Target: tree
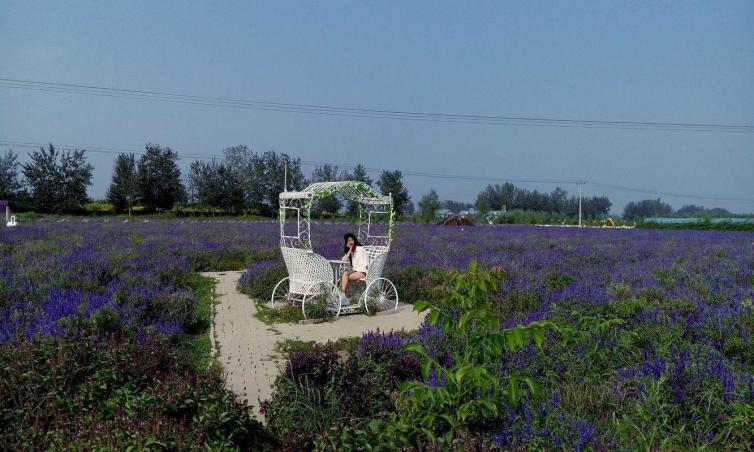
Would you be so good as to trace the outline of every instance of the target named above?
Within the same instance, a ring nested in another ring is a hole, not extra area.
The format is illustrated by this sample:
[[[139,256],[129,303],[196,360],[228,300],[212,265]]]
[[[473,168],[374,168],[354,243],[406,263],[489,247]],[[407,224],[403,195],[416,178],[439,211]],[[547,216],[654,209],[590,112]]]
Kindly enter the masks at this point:
[[[239,174],[223,163],[217,164],[214,160],[210,163],[195,161],[191,163],[188,177],[191,196],[192,201],[204,206],[218,207],[228,211],[237,211],[242,209],[244,205],[244,196],[243,185]]]
[[[411,199],[408,192],[403,183],[401,171],[395,170],[397,171],[383,171],[381,174],[377,184],[383,195],[392,194],[392,197],[396,213],[399,217],[409,213],[409,204]]]
[[[436,213],[441,207],[438,193],[434,189],[422,196],[418,203],[419,212],[418,215],[421,220],[427,223],[432,222],[435,218]]]
[[[43,147],[31,154],[31,162],[23,165],[23,172],[31,191],[32,201],[36,209],[42,212],[52,212],[57,213],[78,211],[88,199],[86,191],[91,182],[93,169],[92,165],[86,163],[85,151],[79,150],[58,152],[50,143],[46,151]]]
[[[660,198],[653,200],[644,200],[636,202],[629,202],[625,207],[623,217],[626,219],[634,219],[650,217],[651,216],[672,214],[673,212],[672,206],[661,201]]]
[[[489,185],[481,192],[477,196],[475,204],[478,208],[481,204],[479,203],[485,202],[489,209],[494,210],[502,209],[502,206],[506,206],[506,209],[522,208],[526,208],[523,197],[527,192],[516,187],[510,183],[506,183],[502,185],[497,184],[493,185]]]
[[[113,171],[112,180],[107,193],[107,199],[114,207],[117,212],[130,211],[132,205],[136,202],[137,190],[137,176],[135,154],[119,154],[116,158]]]
[[[687,216],[701,216],[720,217],[724,217],[732,215],[732,213],[726,209],[722,208],[715,208],[707,209],[702,206],[698,206],[693,204],[691,205],[686,205],[677,210],[676,214]]]
[[[311,182],[331,182],[338,181],[338,167],[335,165],[326,164],[317,167],[312,171]],[[326,198],[317,200],[313,208],[314,211],[320,214],[327,213],[334,215],[338,213],[342,206],[341,200],[334,195]]]
[[[140,159],[138,163],[137,184],[138,194],[147,211],[154,211],[158,209],[171,209],[175,202],[180,201],[185,191],[181,179],[181,174],[177,162],[179,158],[178,153],[167,147],[163,148],[159,145],[147,144],[145,153]]]
[[[612,204],[607,196],[601,196],[597,197],[593,197],[582,199],[582,215],[583,215],[589,218],[598,218],[608,216]]]
[[[3,155],[0,155],[0,199],[14,199],[23,186],[19,178],[19,171],[18,173],[19,164],[17,161],[18,154],[11,150],[7,150]]]
[[[353,174],[345,173],[341,176],[342,180],[350,180],[362,182],[366,184],[371,187],[373,183],[372,179],[367,175],[367,171],[361,164],[357,164],[354,170]],[[354,217],[358,215],[359,209],[359,203],[355,201],[348,200],[346,211],[349,216]]]
[[[264,182],[264,200],[266,208],[269,212],[277,211],[279,206],[279,195],[284,189],[284,178],[287,167],[287,190],[292,191],[301,190],[305,187],[306,183],[305,177],[301,168],[301,160],[297,158],[292,158],[288,155],[284,153],[278,154],[273,151],[266,151],[261,157],[260,169]]]

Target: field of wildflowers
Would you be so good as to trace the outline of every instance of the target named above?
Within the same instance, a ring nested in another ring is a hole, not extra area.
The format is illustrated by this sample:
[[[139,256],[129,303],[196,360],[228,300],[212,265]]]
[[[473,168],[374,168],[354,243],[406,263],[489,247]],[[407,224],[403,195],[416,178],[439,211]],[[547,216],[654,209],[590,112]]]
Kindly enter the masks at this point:
[[[454,227],[398,224],[386,273],[397,285],[402,301],[439,300],[435,290],[447,284],[449,270],[466,268],[472,260],[500,272],[499,286],[488,293],[490,310],[503,328],[547,320],[558,326],[546,332],[544,344],[508,349],[484,367],[502,380],[513,375],[531,377],[541,389],[501,403],[496,414],[464,422],[461,436],[453,438],[455,447],[477,448],[592,449],[752,449],[754,438],[754,232],[659,230],[618,230],[498,226]],[[283,269],[276,222],[215,221],[61,222],[47,220],[28,223],[0,234],[0,339],[1,379],[14,383],[0,388],[0,442],[43,444],[77,439],[82,446],[144,444],[151,440],[177,446],[195,441],[246,448],[264,433],[230,395],[223,396],[222,382],[181,361],[187,337],[204,335],[210,310],[197,295],[197,271],[249,268],[239,284],[244,291],[265,298]],[[339,444],[384,442],[404,446],[417,439],[396,435],[387,439],[368,426],[402,407],[396,394],[405,382],[415,380],[437,388],[446,384],[439,370],[423,375],[420,356],[403,349],[407,343],[420,343],[444,368],[451,368],[469,338],[429,324],[416,333],[369,333],[344,358],[327,345],[291,353],[289,368],[276,382],[277,394],[264,406],[277,447],[335,447]],[[206,405],[187,404],[155,382],[178,378],[164,367],[165,360],[179,360],[182,371],[195,373],[193,394],[215,394],[205,400],[233,412],[231,424],[206,422]],[[92,399],[87,391],[104,380],[91,363],[113,367],[113,347],[142,347],[134,358],[151,356],[143,347],[165,354],[161,364],[113,377],[112,385]],[[353,226],[346,224],[314,224],[314,248],[330,259],[342,252],[341,236]],[[101,444],[77,432],[88,431],[76,418],[84,407],[92,433],[98,420],[125,432]],[[71,366],[82,369],[81,380],[54,384],[60,372],[72,372],[57,358],[74,344],[90,347],[70,358]],[[42,422],[28,413],[43,405],[71,422],[51,419]],[[178,436],[149,428],[151,419],[162,419],[167,430],[182,431]],[[46,398],[52,386],[76,394],[56,400]],[[39,389],[22,398],[16,384],[29,386],[30,377]],[[124,414],[111,406],[141,399]],[[464,315],[456,306],[444,306],[447,317]],[[20,427],[34,437],[18,437]]]

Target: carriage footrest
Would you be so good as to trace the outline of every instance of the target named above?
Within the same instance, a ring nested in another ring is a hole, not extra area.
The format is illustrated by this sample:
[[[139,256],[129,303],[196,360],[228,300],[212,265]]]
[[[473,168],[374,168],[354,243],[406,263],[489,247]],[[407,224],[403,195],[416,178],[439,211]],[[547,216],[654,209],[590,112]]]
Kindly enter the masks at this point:
[[[358,305],[352,305],[341,307],[340,314],[341,315],[345,315],[359,313],[363,312],[361,306],[357,304]]]

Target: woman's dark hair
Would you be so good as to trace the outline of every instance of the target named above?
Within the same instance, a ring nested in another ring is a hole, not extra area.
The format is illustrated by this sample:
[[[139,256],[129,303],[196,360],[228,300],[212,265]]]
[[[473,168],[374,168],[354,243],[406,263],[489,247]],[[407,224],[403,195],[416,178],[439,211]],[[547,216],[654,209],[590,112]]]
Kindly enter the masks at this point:
[[[354,241],[354,247],[361,246],[362,246],[358,239],[354,234],[350,233],[346,233],[344,236],[344,253],[348,253],[349,249],[347,243],[349,238],[352,238]],[[353,256],[352,254],[349,258],[350,259],[352,265],[352,260]]]

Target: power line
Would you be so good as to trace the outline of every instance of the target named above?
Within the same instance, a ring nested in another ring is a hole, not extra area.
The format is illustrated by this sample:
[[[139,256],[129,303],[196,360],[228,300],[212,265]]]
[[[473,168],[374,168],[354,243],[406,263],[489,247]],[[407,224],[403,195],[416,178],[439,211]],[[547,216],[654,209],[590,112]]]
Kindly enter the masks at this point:
[[[744,198],[724,195],[716,196],[697,195],[667,192],[609,184],[595,181],[562,179],[522,179],[436,173],[401,170],[401,174],[406,176],[445,180],[474,181],[491,183],[496,182],[547,184],[567,184],[571,185],[588,184],[592,186],[627,192],[632,192],[679,198],[703,200],[742,202],[754,203],[754,198]],[[88,152],[115,154],[123,153],[144,154],[145,150],[140,150],[117,147],[108,147],[77,145],[57,145],[58,148],[67,149],[82,149]],[[18,141],[0,140],[0,146],[27,148],[38,148],[43,147],[48,143]],[[300,160],[302,166],[314,167],[324,165],[333,165],[340,169],[353,170],[357,167],[337,164],[329,162],[306,160]],[[210,154],[180,153],[184,157],[207,160],[223,159],[223,155]],[[374,174],[379,174],[387,170],[382,168],[364,167],[365,171]]]
[[[671,131],[723,132],[754,133],[754,125],[743,125],[687,123],[592,120],[507,116],[436,113],[396,110],[344,107],[238,99],[219,97],[202,96],[155,91],[116,88],[90,85],[59,83],[9,78],[0,78],[0,88],[16,89],[50,93],[73,94],[196,105],[327,116],[449,123],[492,125],[582,128]]]

